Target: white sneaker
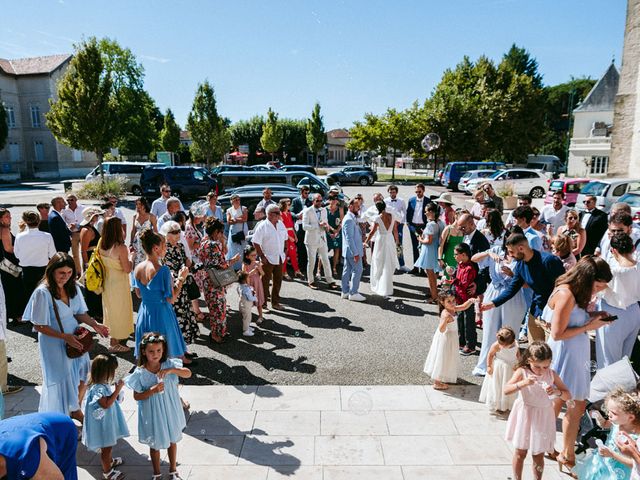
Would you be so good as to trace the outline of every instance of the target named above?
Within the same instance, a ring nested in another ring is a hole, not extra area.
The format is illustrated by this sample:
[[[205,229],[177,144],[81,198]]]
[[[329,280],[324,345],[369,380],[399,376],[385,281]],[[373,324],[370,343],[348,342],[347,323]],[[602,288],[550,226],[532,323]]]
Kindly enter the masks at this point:
[[[343,299],[347,299],[349,297],[349,293],[341,293],[341,298]]]
[[[359,302],[366,301],[366,297],[358,293],[354,294],[349,295],[349,300]]]
[[[243,332],[243,336],[245,336],[249,337],[254,336],[254,331],[250,328]]]

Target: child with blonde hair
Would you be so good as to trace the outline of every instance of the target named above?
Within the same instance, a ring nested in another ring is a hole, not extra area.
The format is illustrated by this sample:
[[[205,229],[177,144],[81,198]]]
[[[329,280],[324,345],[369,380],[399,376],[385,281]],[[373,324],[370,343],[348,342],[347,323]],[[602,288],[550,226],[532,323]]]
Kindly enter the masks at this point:
[[[518,349],[515,333],[511,327],[503,327],[498,330],[496,337],[497,341],[490,347],[487,357],[487,372],[484,379],[479,399],[479,401],[487,404],[491,411],[500,414],[511,410],[516,398],[515,394],[507,395],[503,393],[504,388],[513,375],[514,370],[518,357]]]

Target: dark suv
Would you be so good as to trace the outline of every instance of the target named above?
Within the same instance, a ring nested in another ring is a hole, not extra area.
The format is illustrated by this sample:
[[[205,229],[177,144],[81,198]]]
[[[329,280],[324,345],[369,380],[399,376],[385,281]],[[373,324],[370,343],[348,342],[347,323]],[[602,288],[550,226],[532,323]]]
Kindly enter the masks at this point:
[[[205,195],[209,192],[217,189],[217,183],[215,179],[207,173],[206,169],[201,167],[187,166],[156,166],[154,167],[146,167],[141,176],[141,186],[144,196],[150,198],[155,198],[159,196],[159,186],[164,183],[168,184],[171,188],[173,196],[181,198],[188,198],[201,197]]]
[[[350,166],[344,168],[341,170],[332,173],[327,176],[327,182],[330,184],[338,183],[342,185],[349,184],[349,183],[358,184],[364,186],[371,185],[377,181],[377,174],[371,167],[363,166]]]

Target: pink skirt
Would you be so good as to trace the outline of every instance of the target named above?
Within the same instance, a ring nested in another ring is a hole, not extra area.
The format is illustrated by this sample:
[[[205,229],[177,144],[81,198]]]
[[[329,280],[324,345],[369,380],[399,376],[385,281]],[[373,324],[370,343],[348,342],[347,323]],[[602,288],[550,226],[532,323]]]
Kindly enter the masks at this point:
[[[513,444],[516,449],[527,450],[533,455],[549,452],[550,454],[554,450],[556,434],[556,420],[554,411],[552,407],[536,407],[524,404],[521,397],[517,397],[507,422],[505,439]]]
[[[249,284],[254,288],[255,294],[258,301],[259,306],[263,305],[265,301],[265,297],[263,287],[262,280],[258,272],[250,275],[248,279]]]

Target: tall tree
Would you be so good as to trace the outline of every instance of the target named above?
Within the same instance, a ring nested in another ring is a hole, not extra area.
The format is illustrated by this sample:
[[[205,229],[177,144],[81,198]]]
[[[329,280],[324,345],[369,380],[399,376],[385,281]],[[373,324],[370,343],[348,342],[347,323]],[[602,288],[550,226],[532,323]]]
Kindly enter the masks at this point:
[[[314,154],[315,166],[318,167],[318,154],[324,147],[327,142],[327,139],[323,122],[323,118],[320,112],[321,109],[319,103],[316,103],[312,112],[311,117],[307,122],[306,129],[306,140],[310,151]]]
[[[233,145],[237,148],[241,145],[247,145],[249,149],[248,163],[252,164],[256,163],[257,155],[256,155],[261,146],[260,140],[263,132],[264,122],[264,118],[260,116],[255,116],[247,120],[241,120],[237,122],[230,127],[231,139]]]
[[[95,38],[91,38],[76,46],[76,51],[65,74],[58,83],[56,99],[50,101],[50,109],[46,116],[48,127],[58,141],[72,148],[93,151],[98,159],[102,176],[103,175],[102,162],[105,152],[110,148],[117,133],[119,120],[116,100],[113,94],[113,85],[110,73],[105,71],[102,57]]]
[[[0,150],[2,150],[6,144],[8,136],[8,119],[6,111],[2,102],[0,100]]]
[[[278,123],[278,115],[270,108],[268,109],[266,121],[260,141],[263,149],[267,152],[271,154],[272,160],[274,160],[276,152],[279,150],[282,144],[284,134],[282,126]]]
[[[164,117],[164,124],[160,134],[160,148],[164,151],[177,152],[180,142],[180,126],[176,123],[175,118],[171,110],[168,108]]]
[[[203,84],[199,84],[187,122],[187,129],[190,131],[193,142],[192,146],[192,155],[196,157],[201,157],[205,159],[208,167],[210,166],[212,159],[220,157],[224,152],[220,150],[224,144],[225,137],[229,140],[229,135],[224,120],[219,116],[213,87],[206,79]]]
[[[525,75],[530,77],[534,88],[542,88],[542,76],[538,71],[538,63],[525,48],[519,47],[514,42],[508,52],[504,55],[501,63],[507,68],[515,73]]]

